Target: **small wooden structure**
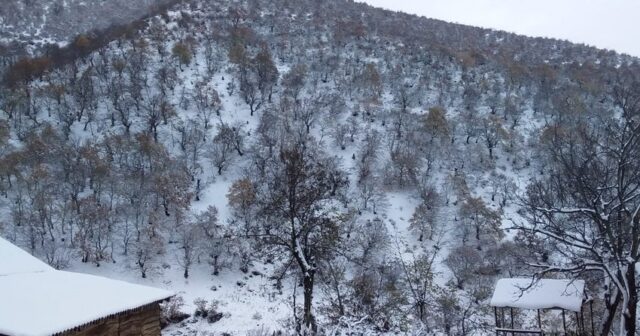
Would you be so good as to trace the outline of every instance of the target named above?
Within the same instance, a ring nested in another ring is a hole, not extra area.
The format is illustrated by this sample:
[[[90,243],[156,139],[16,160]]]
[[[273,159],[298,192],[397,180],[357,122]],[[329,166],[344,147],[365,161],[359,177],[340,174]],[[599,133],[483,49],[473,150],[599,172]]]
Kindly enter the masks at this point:
[[[73,336],[160,336],[160,321],[161,311],[159,303],[171,297],[173,293],[160,289],[84,274],[56,270],[0,237],[0,336],[38,336],[42,335]]]
[[[496,336],[535,335],[544,335],[585,336],[594,335],[592,301],[586,299],[583,280],[551,279],[511,278],[498,280],[490,304],[494,309],[496,328]],[[524,329],[515,324],[514,310],[535,310],[537,314],[537,329]],[[562,319],[562,331],[555,331],[545,330],[541,316],[542,310],[555,310],[560,312]],[[568,314],[576,314],[573,328],[568,327]],[[588,303],[590,322],[585,319],[584,311]]]

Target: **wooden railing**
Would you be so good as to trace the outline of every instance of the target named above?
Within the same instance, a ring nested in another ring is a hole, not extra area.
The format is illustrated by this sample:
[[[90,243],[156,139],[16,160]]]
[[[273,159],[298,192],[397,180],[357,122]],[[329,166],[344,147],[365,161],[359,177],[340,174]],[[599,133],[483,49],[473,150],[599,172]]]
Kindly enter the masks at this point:
[[[496,328],[496,336],[517,336],[515,335],[522,336],[561,336],[588,336],[590,335],[585,333],[567,332],[556,331],[554,332],[547,332],[540,330],[525,330],[521,329],[501,328]]]
[[[530,336],[536,335],[543,336],[544,332],[540,330],[524,330],[520,329],[500,328],[496,328],[496,336],[523,335],[532,335]]]

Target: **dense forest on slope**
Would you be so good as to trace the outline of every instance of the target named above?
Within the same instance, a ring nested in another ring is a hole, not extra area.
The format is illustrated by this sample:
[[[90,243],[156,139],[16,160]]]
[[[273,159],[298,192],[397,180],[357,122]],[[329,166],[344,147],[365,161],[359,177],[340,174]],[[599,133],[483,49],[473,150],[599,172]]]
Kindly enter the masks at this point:
[[[0,41],[7,46],[1,50],[8,55],[21,55],[40,52],[42,47],[48,44],[54,45],[65,44],[77,35],[103,30],[118,25],[124,25],[155,12],[162,10],[165,6],[178,3],[174,0],[147,0],[129,1],[115,0],[109,1],[89,0],[7,0],[0,3]]]
[[[0,233],[54,266],[161,284],[180,293],[165,309],[166,334],[253,333],[387,333],[467,335],[491,333],[495,323],[488,303],[496,279],[504,277],[553,277],[586,279],[598,335],[635,335],[640,246],[640,65],[636,58],[552,39],[531,38],[391,12],[344,0],[208,1],[190,0],[141,21],[88,33],[83,26],[56,36],[80,33],[64,48],[44,46],[30,56],[0,52],[3,74],[0,116]],[[523,328],[533,322],[524,314],[517,319]],[[545,323],[558,323],[556,314],[544,314]],[[194,315],[178,322],[180,311]]]

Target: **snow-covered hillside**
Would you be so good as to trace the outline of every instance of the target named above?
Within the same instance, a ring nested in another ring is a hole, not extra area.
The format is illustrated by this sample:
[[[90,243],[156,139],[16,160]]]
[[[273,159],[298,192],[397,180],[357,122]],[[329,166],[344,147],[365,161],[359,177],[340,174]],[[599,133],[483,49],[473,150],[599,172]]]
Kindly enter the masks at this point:
[[[350,334],[479,335],[492,332],[493,318],[489,302],[494,283],[501,277],[528,277],[538,270],[531,265],[561,264],[573,259],[554,242],[524,227],[539,218],[537,202],[549,195],[528,187],[562,170],[556,166],[554,148],[602,118],[617,118],[619,102],[610,95],[612,79],[638,68],[635,59],[551,40],[531,39],[392,13],[345,1],[190,1],[149,19],[143,28],[94,51],[77,43],[77,60],[42,70],[43,58],[26,59],[9,69],[0,103],[0,234],[55,267],[168,289],[180,295],[166,306],[166,335],[267,335],[315,329],[327,335]],[[594,292],[604,293],[599,278],[580,273]],[[559,267],[544,275],[565,278]],[[176,310],[192,315],[180,321]],[[605,311],[601,301],[594,309]]]

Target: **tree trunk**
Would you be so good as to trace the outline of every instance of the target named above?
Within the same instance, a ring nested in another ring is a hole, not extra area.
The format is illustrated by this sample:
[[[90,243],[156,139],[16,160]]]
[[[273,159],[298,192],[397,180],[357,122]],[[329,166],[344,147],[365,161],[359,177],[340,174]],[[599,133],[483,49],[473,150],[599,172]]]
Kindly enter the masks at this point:
[[[315,271],[307,271],[304,276],[303,280],[304,296],[304,307],[303,326],[303,330],[308,333],[312,335],[316,334],[317,328],[315,318],[313,315],[312,308],[313,293],[314,285]]]
[[[197,179],[196,188],[195,200],[198,201],[200,201],[201,183],[201,179]]]
[[[636,335],[636,327],[637,305],[638,301],[636,283],[636,275],[635,264],[630,264],[628,268],[626,276],[630,294],[628,303],[623,312],[624,320],[624,325],[627,336],[632,336]]]
[[[606,311],[606,315],[603,321],[602,327],[600,335],[604,336],[608,336],[610,334],[613,323],[614,322],[616,313],[621,297],[618,290],[616,290],[614,299],[610,304],[605,296],[605,302],[607,310]],[[593,315],[592,318],[593,320]]]

